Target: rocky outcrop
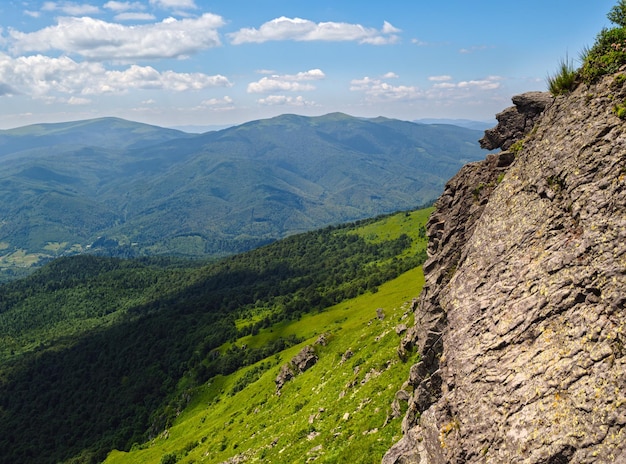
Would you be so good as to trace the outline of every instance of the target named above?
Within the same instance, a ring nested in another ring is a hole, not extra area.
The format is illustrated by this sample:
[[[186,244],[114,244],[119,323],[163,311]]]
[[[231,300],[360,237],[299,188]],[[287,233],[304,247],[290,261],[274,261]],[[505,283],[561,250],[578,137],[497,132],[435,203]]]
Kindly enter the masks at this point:
[[[513,100],[536,110],[534,119],[498,117],[500,128],[485,135],[492,147],[510,148],[516,140],[523,140],[523,147],[513,158],[511,151],[489,156],[484,162],[466,166],[447,186],[428,225],[430,258],[425,264],[426,285],[415,308],[415,326],[409,329],[398,350],[401,356],[414,349],[421,353],[421,362],[411,368],[410,383],[414,388],[403,424],[403,438],[382,460],[386,463],[515,463],[534,464],[626,462],[626,199],[626,124],[615,115],[614,106],[626,101],[623,79],[610,76],[592,86],[581,86],[570,95],[553,100],[542,94]],[[497,138],[494,133],[516,135]]]
[[[545,92],[530,92],[515,96],[512,99],[514,106],[508,108],[495,116],[499,124],[494,128],[485,131],[484,137],[479,142],[481,147],[490,150],[500,149],[507,150],[517,141],[521,139],[534,127],[537,120],[552,101],[550,94]]]
[[[443,332],[446,325],[446,315],[440,303],[440,294],[455,273],[462,260],[463,247],[472,235],[476,222],[481,216],[491,194],[514,159],[514,154],[508,150],[497,154],[489,154],[484,161],[467,164],[448,182],[442,195],[435,204],[435,211],[431,216],[427,225],[429,240],[427,251],[429,258],[424,264],[425,282],[419,300],[414,300],[411,308],[415,315],[415,325],[407,330],[399,349],[399,354],[402,359],[407,358],[410,352],[417,350],[421,356],[421,361],[411,369],[410,383],[414,386],[415,392],[411,399],[411,406],[405,419],[404,430],[408,429],[419,415],[423,411],[440,396],[439,359],[443,349]],[[500,128],[501,132],[520,132],[522,128]]]
[[[314,347],[306,345],[292,358],[290,362],[281,366],[278,374],[275,380],[276,388],[276,394],[279,395],[281,390],[285,383],[314,366],[317,362],[319,358]],[[327,334],[321,334],[315,341],[314,346],[324,346],[328,343]]]

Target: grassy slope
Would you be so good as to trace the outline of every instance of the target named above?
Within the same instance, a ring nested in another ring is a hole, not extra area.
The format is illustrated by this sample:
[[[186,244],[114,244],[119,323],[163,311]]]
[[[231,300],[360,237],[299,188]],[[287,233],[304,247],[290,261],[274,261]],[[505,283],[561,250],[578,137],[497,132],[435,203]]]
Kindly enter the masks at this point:
[[[57,260],[26,279],[0,287],[0,342],[0,376],[0,462],[100,462],[113,447],[128,451],[133,443],[151,439],[177,421],[200,414],[195,407],[201,405],[207,429],[181,436],[179,443],[171,439],[147,462],[161,462],[161,456],[193,449],[198,461],[207,450],[217,449],[221,457],[250,448],[259,453],[273,453],[276,447],[263,451],[264,442],[240,445],[240,439],[253,436],[248,430],[227,430],[217,440],[216,419],[240,410],[238,420],[251,415],[247,407],[264,401],[284,418],[307,406],[293,397],[291,384],[285,386],[282,401],[290,405],[284,411],[277,409],[273,381],[280,366],[289,360],[299,348],[275,357],[276,351],[266,350],[268,359],[226,377],[213,377],[210,389],[205,382],[217,372],[234,372],[220,367],[235,359],[248,359],[276,342],[297,334],[298,340],[314,339],[319,332],[328,331],[335,335],[328,347],[320,348],[321,363],[312,369],[318,377],[302,376],[316,386],[324,372],[344,372],[341,378],[324,378],[325,387],[325,411],[335,411],[333,402],[352,413],[360,403],[341,403],[339,393],[354,376],[355,364],[364,364],[358,378],[359,382],[370,368],[368,362],[395,361],[397,335],[383,337],[386,342],[363,348],[355,334],[370,330],[363,340],[371,341],[389,320],[389,314],[418,293],[417,276],[396,284],[403,297],[387,301],[389,285],[382,283],[404,265],[415,263],[426,245],[421,233],[431,209],[403,213],[292,237],[252,252],[203,267],[184,268],[182,262],[163,267],[143,261],[113,260],[83,256]],[[391,397],[406,376],[406,371],[393,380],[386,380],[392,368],[379,377],[387,382],[383,388],[373,381],[348,392],[381,389],[380,409],[388,411]],[[329,294],[329,301],[341,301],[347,294],[360,295],[368,289],[377,292],[362,300],[319,312],[316,296]],[[271,429],[276,436],[284,434],[282,443],[309,442],[301,434],[312,431],[306,421],[297,429],[278,432],[280,424]],[[358,355],[340,368],[335,365],[349,346]],[[386,308],[388,319],[365,326],[365,321],[374,320],[377,307]],[[238,406],[227,405],[233,392],[258,379],[262,373],[266,375],[235,396]],[[354,430],[370,430],[380,426],[378,417],[371,425],[355,423]],[[382,433],[362,436],[351,446],[362,446],[363,440],[382,438]],[[278,310],[301,318],[267,318]],[[402,264],[392,256],[397,252],[410,258]],[[230,339],[221,349],[222,357],[214,357],[218,344]],[[235,322],[242,338],[233,341]],[[328,430],[328,414],[319,418]],[[330,454],[334,446],[324,445],[324,452]],[[216,309],[206,311],[210,300]],[[222,458],[206,456],[209,462]],[[356,234],[365,240],[349,239]],[[211,372],[211,361],[218,363]]]
[[[193,392],[188,405],[169,429],[159,437],[128,452],[111,451],[106,464],[166,462],[165,456],[173,455],[181,462],[222,462],[236,455],[248,462],[296,463],[316,456],[318,462],[380,462],[381,457],[394,441],[400,438],[400,418],[389,420],[394,395],[407,377],[411,362],[399,362],[396,352],[399,338],[394,329],[400,323],[409,323],[408,304],[419,292],[423,283],[421,268],[416,268],[381,286],[378,292],[366,294],[333,307],[322,313],[304,316],[299,320],[238,340],[237,344],[257,345],[272,338],[294,334],[307,337],[306,341],[258,364],[225,377],[221,377]],[[329,344],[318,348],[319,360],[316,365],[285,385],[280,396],[276,396],[274,380],[281,365],[285,364],[306,344],[312,345],[320,333],[329,334]],[[260,378],[232,396],[233,385],[249,371],[262,370],[271,365]],[[355,355],[342,364],[342,355],[350,349]],[[380,321],[376,316],[376,308],[383,308],[386,317]]]

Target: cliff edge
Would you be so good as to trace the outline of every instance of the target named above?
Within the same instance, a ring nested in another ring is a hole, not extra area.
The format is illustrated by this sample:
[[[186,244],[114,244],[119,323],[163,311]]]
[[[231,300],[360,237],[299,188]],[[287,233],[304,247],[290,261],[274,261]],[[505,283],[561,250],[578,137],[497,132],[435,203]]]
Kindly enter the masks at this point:
[[[626,462],[626,219],[626,125],[616,109],[626,101],[626,79],[620,74],[607,76],[594,85],[580,85],[572,94],[554,99],[545,93],[532,93],[514,97],[514,106],[498,115],[499,126],[485,133],[482,146],[505,150],[465,167],[449,182],[428,225],[430,258],[424,265],[426,284],[415,309],[415,325],[409,329],[398,350],[401,357],[418,350],[421,361],[412,367],[409,382],[413,390],[403,425],[403,438],[383,457],[384,464],[503,463],[546,464]]]

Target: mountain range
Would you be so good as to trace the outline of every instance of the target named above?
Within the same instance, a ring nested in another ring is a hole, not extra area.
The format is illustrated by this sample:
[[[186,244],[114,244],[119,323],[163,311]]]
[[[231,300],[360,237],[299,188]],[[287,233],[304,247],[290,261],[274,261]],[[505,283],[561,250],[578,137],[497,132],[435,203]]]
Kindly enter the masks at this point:
[[[476,143],[482,132],[446,124],[428,125],[384,118],[362,119],[338,113],[317,117],[285,115],[199,135],[113,118],[35,125],[0,131],[0,161],[4,167],[0,180],[0,266],[10,274],[54,257],[94,250],[112,256],[136,256],[170,254],[193,257],[225,255],[243,251],[294,233],[428,204],[442,192],[445,181],[467,162],[484,158],[484,153]]]

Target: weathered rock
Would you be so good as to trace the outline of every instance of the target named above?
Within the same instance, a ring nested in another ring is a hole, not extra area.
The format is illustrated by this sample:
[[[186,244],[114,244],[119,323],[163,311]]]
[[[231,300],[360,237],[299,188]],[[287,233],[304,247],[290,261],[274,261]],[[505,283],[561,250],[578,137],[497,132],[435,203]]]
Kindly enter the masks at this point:
[[[403,324],[400,324],[395,327],[395,331],[397,335],[401,335],[405,333],[407,331],[407,327],[406,324],[402,323]]]
[[[303,373],[315,364],[317,363],[318,357],[314,350],[311,346],[307,345],[292,359],[292,365],[296,368],[299,373]]]
[[[291,361],[281,367],[275,380],[276,388],[276,393],[279,394],[285,383],[293,378],[297,375],[303,373],[317,363],[318,357],[314,349],[307,344],[297,355],[293,357]]]
[[[382,460],[386,463],[516,463],[533,464],[626,462],[626,178],[626,126],[613,112],[614,101],[626,101],[626,89],[616,85],[613,75],[592,86],[584,86],[546,106],[532,133],[526,121],[524,147],[501,179],[504,168],[493,160],[466,166],[447,186],[428,225],[430,258],[424,266],[427,281],[415,311],[416,325],[408,330],[399,350],[400,354],[418,348],[423,360],[411,368],[410,383],[415,388],[403,423],[404,437]],[[479,178],[486,185],[476,193],[475,186]]]
[[[277,394],[279,394],[281,390],[285,383],[292,379],[294,375],[291,364],[286,364],[280,367],[279,373],[275,379],[276,389]]]
[[[352,358],[354,354],[352,350],[350,349],[348,349],[342,356],[341,360],[340,361],[340,365],[343,365],[348,359]]]
[[[402,413],[402,404],[407,404],[411,396],[407,391],[403,390],[399,390],[396,394],[393,401],[392,406],[392,418],[400,417]]]
[[[328,342],[328,334],[324,333],[320,334],[314,343],[314,345],[326,346]]]
[[[500,149],[507,150],[511,145],[525,136],[534,126],[537,120],[548,106],[552,103],[553,99],[549,93],[545,92],[530,92],[515,96],[512,99],[515,106],[508,108],[495,116],[499,123],[496,127],[485,131],[484,137],[479,142],[481,147],[490,150]]]

